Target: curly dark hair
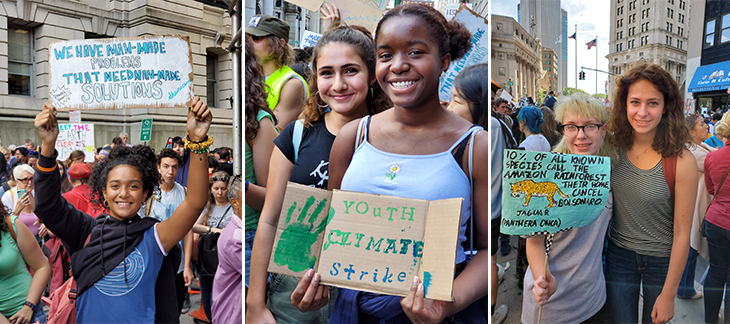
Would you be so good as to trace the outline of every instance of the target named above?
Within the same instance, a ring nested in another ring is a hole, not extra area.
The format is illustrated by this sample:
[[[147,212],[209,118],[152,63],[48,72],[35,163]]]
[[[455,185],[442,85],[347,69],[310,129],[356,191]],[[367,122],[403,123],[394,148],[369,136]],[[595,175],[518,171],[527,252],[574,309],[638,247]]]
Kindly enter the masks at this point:
[[[156,162],[158,166],[161,164],[162,158],[172,158],[176,160],[177,160],[179,166],[182,166],[183,162],[183,161],[182,157],[177,154],[173,149],[169,148],[164,148],[166,149],[161,150],[156,157]]]
[[[634,139],[634,130],[629,122],[627,114],[627,102],[629,89],[632,84],[642,80],[650,81],[664,95],[664,111],[651,147],[663,157],[668,157],[681,154],[686,144],[691,143],[691,136],[686,126],[683,111],[683,101],[678,85],[671,75],[658,65],[642,62],[633,66],[616,81],[616,89],[613,101],[615,105],[609,119],[608,130],[614,134],[613,139],[616,148],[627,150],[632,147]]]
[[[258,124],[257,115],[259,110],[263,110],[271,115],[275,125],[279,122],[271,109],[270,109],[266,100],[267,96],[266,90],[265,77],[262,66],[261,66],[253,53],[252,46],[247,36],[245,43],[245,110],[246,126],[245,124],[246,139],[251,140],[256,137]]]
[[[317,121],[325,112],[319,108],[318,102],[323,102],[319,95],[317,81],[317,69],[319,56],[323,48],[330,43],[338,43],[349,45],[360,57],[365,64],[367,68],[369,79],[375,79],[376,56],[375,45],[368,30],[362,26],[356,25],[351,26],[343,25],[328,31],[319,39],[313,50],[312,59],[312,77],[309,81],[310,89],[309,91],[310,95],[306,102],[302,112],[299,117],[304,120],[305,127],[311,127],[313,122]],[[368,109],[368,114],[373,115],[390,108],[392,104],[390,100],[380,87],[381,86],[376,82],[371,86],[372,92],[368,93],[366,98]]]
[[[375,36],[375,42],[377,45],[380,28],[387,20],[394,17],[403,16],[411,16],[421,18],[425,23],[427,30],[431,31],[430,35],[434,38],[439,47],[439,55],[443,56],[450,53],[451,61],[454,61],[462,57],[471,49],[472,45],[471,39],[472,35],[464,25],[454,20],[448,22],[445,18],[439,11],[432,7],[424,5],[412,3],[400,5],[389,11],[380,19],[377,26]]]
[[[157,169],[156,162],[156,157],[153,150],[149,146],[139,145],[129,147],[123,146],[115,146],[110,152],[108,158],[98,162],[93,168],[89,181],[89,185],[91,192],[91,203],[105,206],[105,200],[103,192],[106,188],[109,172],[115,167],[119,165],[128,165],[137,168],[141,175],[143,184],[142,189],[148,191],[145,201],[159,190],[157,187],[161,177]]]

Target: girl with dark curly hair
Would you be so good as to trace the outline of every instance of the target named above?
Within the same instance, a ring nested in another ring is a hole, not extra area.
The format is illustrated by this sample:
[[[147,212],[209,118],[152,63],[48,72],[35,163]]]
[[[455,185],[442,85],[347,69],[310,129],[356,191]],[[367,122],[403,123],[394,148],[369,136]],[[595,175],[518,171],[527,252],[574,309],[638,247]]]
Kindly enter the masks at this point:
[[[685,147],[692,140],[684,121],[682,97],[677,84],[670,74],[657,65],[641,63],[634,66],[618,79],[614,101],[615,106],[611,114],[608,125],[619,154],[618,162],[612,168],[611,188],[614,196],[614,214],[608,235],[608,249],[606,254],[607,280],[607,296],[611,311],[617,323],[635,323],[639,321],[638,317],[639,290],[643,288],[643,309],[642,322],[665,323],[674,317],[674,302],[679,283],[688,257],[691,222],[698,184],[698,175],[695,158]]]
[[[471,46],[471,33],[461,24],[454,21],[449,22],[434,8],[416,4],[405,4],[388,11],[379,22],[375,35],[377,55],[376,78],[379,85],[393,102],[394,108],[373,116],[368,116],[349,123],[343,127],[333,146],[330,159],[329,188],[431,200],[451,198],[463,198],[454,270],[453,302],[427,299],[420,279],[411,275],[404,280],[413,284],[407,297],[382,295],[340,288],[330,321],[334,323],[396,323],[425,322],[486,323],[489,261],[488,240],[489,206],[487,200],[489,179],[487,167],[473,167],[473,174],[469,174],[469,146],[473,146],[473,164],[477,166],[488,165],[488,137],[482,128],[450,112],[440,104],[438,92],[440,74],[448,69],[452,61],[463,57]],[[318,284],[321,277],[312,270],[308,270],[290,300],[302,311],[319,308],[329,299],[327,287]],[[470,216],[474,217],[475,246],[478,252],[468,261],[461,243],[466,240],[466,226]],[[385,170],[400,170],[394,181]]]
[[[265,202],[258,225],[251,260],[249,294],[247,300],[247,321],[256,322],[275,319],[278,323],[319,323],[329,317],[329,307],[315,312],[302,313],[291,305],[291,295],[298,282],[297,278],[278,274],[272,275],[267,303],[267,267],[271,253],[287,181],[308,185],[322,189],[327,189],[330,148],[340,130],[346,123],[369,114],[376,114],[390,107],[388,99],[375,81],[375,48],[369,32],[361,26],[340,26],[325,33],[314,48],[312,59],[313,78],[310,83],[310,96],[298,121],[291,122],[274,141],[275,147],[271,158]],[[297,128],[301,139],[299,147],[295,148],[293,140]]]
[[[47,102],[34,121],[43,144],[41,153],[34,177],[36,184],[36,213],[51,231],[62,240],[71,258],[72,273],[78,284],[77,320],[81,323],[122,322],[134,323],[177,322],[179,317],[175,292],[175,279],[180,260],[179,242],[190,230],[207,201],[208,191],[207,186],[191,186],[185,199],[168,220],[159,222],[153,218],[141,218],[137,214],[141,204],[153,194],[160,179],[154,152],[148,147],[139,145],[134,147],[118,146],[111,151],[109,157],[94,166],[89,182],[92,198],[91,202],[105,207],[105,212],[95,219],[77,209],[60,195],[60,184],[54,147],[59,131],[55,107]],[[204,183],[207,179],[207,150],[213,141],[207,134],[213,116],[199,97],[194,97],[187,118],[187,146],[192,149],[189,178],[192,183]]]

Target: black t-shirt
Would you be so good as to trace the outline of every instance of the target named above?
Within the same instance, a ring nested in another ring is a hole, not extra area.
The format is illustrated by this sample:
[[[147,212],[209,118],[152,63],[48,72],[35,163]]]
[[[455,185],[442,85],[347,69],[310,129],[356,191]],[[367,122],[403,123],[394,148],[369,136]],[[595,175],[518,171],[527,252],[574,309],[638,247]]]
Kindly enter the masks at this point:
[[[336,137],[327,130],[324,120],[324,115],[319,120],[313,123],[311,127],[304,128],[300,144],[298,160],[294,163],[294,149],[292,139],[295,121],[286,126],[274,141],[274,143],[285,156],[294,164],[289,181],[322,189],[327,189],[328,181],[328,167],[331,148],[335,138]]]
[[[221,171],[225,171],[230,176],[234,175],[233,174],[233,164],[226,162],[220,162],[220,164],[218,170]]]

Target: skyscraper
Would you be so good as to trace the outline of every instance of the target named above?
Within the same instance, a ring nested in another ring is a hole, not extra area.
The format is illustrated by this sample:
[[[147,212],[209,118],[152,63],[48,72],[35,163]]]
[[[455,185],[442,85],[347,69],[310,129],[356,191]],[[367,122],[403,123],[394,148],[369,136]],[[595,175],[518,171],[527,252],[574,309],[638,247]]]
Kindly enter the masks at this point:
[[[621,73],[625,72],[630,65],[638,61],[644,61],[659,65],[672,75],[681,88],[685,80],[688,40],[689,15],[688,1],[680,0],[612,0],[609,14],[611,18],[609,53],[606,57],[609,61],[609,72],[616,74],[609,78],[608,95],[612,97],[616,79]]]
[[[561,4],[560,0],[547,1],[533,0],[520,0],[518,11],[520,24],[533,37],[539,38],[543,47],[548,47],[556,53],[558,60],[558,92],[567,86],[567,12],[561,8]]]

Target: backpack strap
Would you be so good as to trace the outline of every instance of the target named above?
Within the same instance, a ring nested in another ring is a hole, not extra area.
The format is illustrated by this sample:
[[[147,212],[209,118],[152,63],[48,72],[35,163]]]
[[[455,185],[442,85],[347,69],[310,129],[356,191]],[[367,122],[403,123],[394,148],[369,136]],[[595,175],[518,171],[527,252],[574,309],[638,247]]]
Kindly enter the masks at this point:
[[[470,143],[468,151],[468,160],[469,178],[471,186],[470,197],[470,202],[472,205],[470,219],[469,217],[470,225],[469,241],[470,243],[470,252],[474,252],[474,207],[474,193],[473,170],[473,152],[475,136],[478,131],[473,131],[470,137]]]
[[[149,217],[150,216],[154,199],[154,195],[153,193],[145,202],[145,217]]]
[[[669,187],[671,199],[674,201],[675,193],[676,172],[677,160],[677,154],[669,157],[662,157],[662,167],[665,179]]]
[[[294,150],[294,162],[298,161],[299,149],[300,147],[303,134],[304,126],[303,122],[300,120],[296,120],[295,123],[292,138],[292,142]]]

